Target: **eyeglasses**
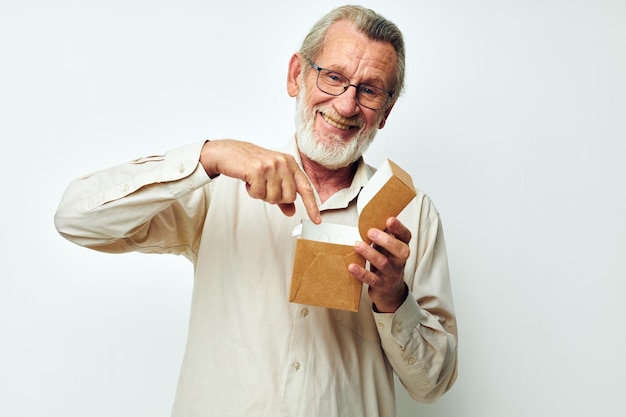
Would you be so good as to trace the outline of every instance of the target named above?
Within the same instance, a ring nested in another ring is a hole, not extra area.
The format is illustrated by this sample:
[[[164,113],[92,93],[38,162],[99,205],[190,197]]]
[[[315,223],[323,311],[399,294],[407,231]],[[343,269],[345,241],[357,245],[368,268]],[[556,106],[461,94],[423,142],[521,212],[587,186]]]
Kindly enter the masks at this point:
[[[365,84],[361,84],[357,85],[351,84],[348,78],[334,71],[320,67],[310,60],[307,59],[311,66],[318,71],[316,83],[317,87],[323,92],[330,95],[338,96],[346,92],[349,87],[355,87],[357,91],[357,99],[358,103],[367,108],[374,110],[378,110],[384,107],[394,93],[380,88]]]

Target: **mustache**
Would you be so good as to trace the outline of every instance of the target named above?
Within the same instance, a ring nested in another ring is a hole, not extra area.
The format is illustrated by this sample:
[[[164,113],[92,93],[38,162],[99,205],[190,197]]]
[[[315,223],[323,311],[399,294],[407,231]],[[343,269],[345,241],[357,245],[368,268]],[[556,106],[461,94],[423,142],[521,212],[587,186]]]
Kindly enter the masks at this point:
[[[320,113],[325,116],[340,124],[350,126],[361,128],[365,127],[365,121],[360,115],[356,115],[349,118],[346,118],[336,113],[332,108],[328,108],[322,105],[316,105],[312,110],[313,115]]]

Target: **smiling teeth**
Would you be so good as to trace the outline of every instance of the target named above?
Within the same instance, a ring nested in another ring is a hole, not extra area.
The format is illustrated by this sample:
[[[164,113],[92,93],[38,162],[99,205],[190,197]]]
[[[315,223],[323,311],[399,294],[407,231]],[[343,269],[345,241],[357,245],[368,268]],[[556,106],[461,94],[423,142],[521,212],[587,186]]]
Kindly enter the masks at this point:
[[[323,113],[322,114],[323,119],[333,126],[339,129],[345,130],[349,130],[352,126],[345,124],[339,122],[331,118],[327,115]]]

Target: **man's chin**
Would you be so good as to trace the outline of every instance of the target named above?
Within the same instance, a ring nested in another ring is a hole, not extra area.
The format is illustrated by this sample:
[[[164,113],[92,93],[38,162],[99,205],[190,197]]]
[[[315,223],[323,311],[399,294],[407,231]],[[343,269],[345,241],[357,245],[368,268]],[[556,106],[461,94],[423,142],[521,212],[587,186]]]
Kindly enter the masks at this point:
[[[344,162],[335,162],[337,163],[329,162],[325,162],[321,161],[323,162],[318,162],[320,165],[327,169],[332,170],[338,170],[349,166],[356,161]]]
[[[296,137],[299,149],[305,157],[327,169],[335,170],[347,167],[359,160],[374,138],[376,131],[368,133],[360,132],[348,139],[332,135],[324,136],[316,136],[311,125],[307,127],[298,125]]]
[[[354,151],[347,155],[342,155],[342,151],[335,149],[322,149],[324,150],[317,149],[313,151],[305,147],[300,147],[300,151],[309,159],[314,162],[328,169],[334,170],[343,168],[349,166],[360,158],[360,155],[354,155]]]

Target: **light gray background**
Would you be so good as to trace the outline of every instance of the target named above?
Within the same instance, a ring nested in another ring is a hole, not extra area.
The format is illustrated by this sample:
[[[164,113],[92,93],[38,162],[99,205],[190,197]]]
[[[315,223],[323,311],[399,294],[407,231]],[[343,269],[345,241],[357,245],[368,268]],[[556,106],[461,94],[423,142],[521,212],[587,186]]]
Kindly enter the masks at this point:
[[[374,166],[389,157],[410,171],[416,184],[433,198],[443,217],[460,328],[459,380],[452,390],[435,405],[416,405],[399,389],[399,416],[500,417],[622,415],[625,362],[624,311],[626,236],[626,2],[603,0],[448,0],[364,1],[398,24],[407,37],[407,88],[367,156]],[[293,132],[293,102],[284,91],[288,59],[314,21],[339,3],[335,1],[176,1],[144,0],[72,1],[2,0],[0,7],[0,136],[2,140],[2,247],[0,273],[0,415],[66,417],[169,416],[185,339],[193,268],[183,257],[99,254],[75,246],[56,235],[52,216],[68,181],[93,170],[207,138],[234,137],[272,147],[284,144]]]

